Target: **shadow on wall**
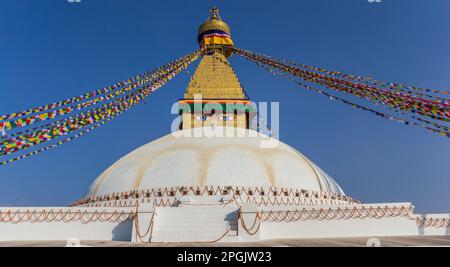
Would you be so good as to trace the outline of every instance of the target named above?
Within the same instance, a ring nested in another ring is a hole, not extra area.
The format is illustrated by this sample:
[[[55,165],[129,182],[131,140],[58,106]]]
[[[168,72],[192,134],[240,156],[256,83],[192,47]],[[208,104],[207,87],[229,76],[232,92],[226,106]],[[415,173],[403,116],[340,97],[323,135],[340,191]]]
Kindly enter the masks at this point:
[[[236,221],[236,217],[238,216],[238,211],[234,211],[226,215],[225,220],[226,221],[227,221],[229,226],[230,226],[232,231],[237,231],[238,229],[238,225]]]
[[[424,236],[426,235],[425,228],[427,227],[422,226],[418,226],[418,232],[419,236]],[[446,236],[450,236],[450,227],[446,227],[446,229],[444,235]],[[425,221],[426,220],[430,218],[426,215],[422,215]],[[450,214],[447,219],[450,221]]]
[[[114,228],[112,232],[112,241],[126,241],[131,242],[132,231],[133,223],[132,221],[128,221],[121,223]]]
[[[447,227],[446,230],[446,235],[449,236],[450,236],[450,227]],[[448,217],[448,218],[450,222],[450,214]]]
[[[423,226],[419,226],[418,228],[418,232],[419,236],[424,236],[425,235],[425,231]]]
[[[425,227],[423,226],[418,226],[418,232],[419,236],[424,236],[425,234]],[[427,219],[427,215],[421,215],[421,217],[425,220]]]

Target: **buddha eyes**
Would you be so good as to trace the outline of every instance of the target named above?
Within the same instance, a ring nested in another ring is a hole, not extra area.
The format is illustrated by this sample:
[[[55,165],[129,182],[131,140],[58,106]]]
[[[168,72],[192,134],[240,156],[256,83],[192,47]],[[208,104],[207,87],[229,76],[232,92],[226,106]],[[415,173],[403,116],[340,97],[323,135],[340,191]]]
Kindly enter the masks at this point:
[[[235,118],[233,116],[221,115],[219,116],[217,116],[218,121],[219,120],[227,121],[231,121]],[[206,121],[210,119],[210,116],[197,116],[196,115],[195,120],[200,121]]]
[[[233,116],[229,116],[223,115],[218,117],[220,118],[218,119],[222,119],[224,121],[232,121],[234,119]]]
[[[207,116],[197,116],[195,119],[198,121],[206,121],[210,118]]]

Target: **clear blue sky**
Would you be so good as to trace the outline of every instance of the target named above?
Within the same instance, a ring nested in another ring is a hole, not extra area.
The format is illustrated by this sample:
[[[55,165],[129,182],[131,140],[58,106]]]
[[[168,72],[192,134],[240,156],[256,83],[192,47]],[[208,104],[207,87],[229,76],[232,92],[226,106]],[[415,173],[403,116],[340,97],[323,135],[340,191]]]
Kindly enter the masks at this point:
[[[84,0],[80,3],[70,3],[66,0],[1,0],[0,8],[0,115],[51,102],[103,87],[142,71],[151,69],[196,49],[196,28],[206,19],[211,2],[207,0],[185,1],[151,0]],[[384,0],[378,4],[371,4],[366,0],[298,0],[268,1],[217,0],[222,16],[231,26],[233,39],[238,47],[304,63],[361,75],[370,75],[379,79],[450,91],[450,0]],[[312,92],[308,92],[287,81],[277,81],[263,70],[236,56],[230,60],[250,97],[256,101],[279,101],[281,114],[281,139],[308,156],[337,180],[348,194],[364,202],[389,202],[412,201],[420,212],[450,212],[450,140],[421,129],[398,124],[329,100]],[[170,106],[182,96],[190,77],[183,73],[147,100],[147,105],[139,105],[111,123],[76,141],[37,156],[0,168],[0,205],[65,205],[84,196],[91,182],[105,169],[123,155],[144,144],[170,132],[170,124],[175,116],[170,114]]]

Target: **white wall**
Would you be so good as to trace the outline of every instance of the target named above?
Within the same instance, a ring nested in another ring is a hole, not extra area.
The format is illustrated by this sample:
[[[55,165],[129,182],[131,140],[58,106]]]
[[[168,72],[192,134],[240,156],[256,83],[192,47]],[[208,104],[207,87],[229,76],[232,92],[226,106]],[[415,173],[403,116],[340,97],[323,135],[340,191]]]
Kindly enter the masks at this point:
[[[371,218],[360,219],[304,220],[292,222],[276,222],[262,221],[259,232],[251,236],[247,235],[239,224],[237,231],[238,239],[242,241],[270,239],[317,238],[361,237],[442,235],[450,235],[450,227],[418,227],[415,220],[408,217],[400,216],[398,217],[384,217],[379,219]],[[39,223],[23,222],[15,224],[11,222],[0,222],[0,241],[67,240],[72,237],[81,240],[96,240],[135,241],[134,221],[121,222],[100,221],[84,224],[77,220],[69,222],[43,222]],[[114,212],[123,212],[127,214],[135,212],[135,208],[88,208],[78,207],[68,208],[52,207],[50,208],[0,208],[1,215],[0,220],[5,217],[7,211],[13,212],[20,211],[21,215],[27,210],[39,212],[52,210],[73,213],[77,211],[82,212],[104,212],[106,217]],[[204,212],[205,219],[213,214],[210,210],[219,209],[215,214],[220,211],[222,207],[206,208],[188,206],[169,209],[186,209],[178,212],[188,212],[186,216],[198,217],[197,215],[188,213],[194,209]],[[143,212],[140,221],[141,227],[140,231],[145,231],[150,223],[150,215],[153,211],[153,207],[142,205],[139,211]],[[246,205],[242,207],[245,212],[245,224],[251,224],[255,221],[253,213],[259,208]],[[391,207],[400,205],[388,204],[365,204],[358,207]],[[449,214],[423,215],[429,218],[450,218]],[[205,232],[209,229],[209,225],[204,225]],[[273,210],[282,210],[282,208],[273,208]],[[347,207],[351,208],[358,205],[350,205]],[[224,207],[223,212],[229,212]],[[144,238],[150,240],[150,235]],[[401,206],[409,204],[404,202]],[[183,235],[178,230],[177,234]]]
[[[450,236],[450,228],[429,226],[425,227],[418,226],[415,220],[407,217],[399,216],[400,217],[367,218],[361,219],[355,218],[349,219],[315,220],[311,220],[288,222],[273,222],[265,221],[261,222],[260,235],[261,239],[276,239],[285,238],[289,239],[296,238],[314,238],[369,237],[406,236]],[[450,218],[449,214],[438,214],[426,216],[434,218]]]
[[[86,224],[81,223],[79,220],[70,222],[20,222],[16,224],[9,222],[0,222],[0,241],[22,241],[26,240],[30,241],[39,240],[67,240],[70,238],[76,238],[80,240],[104,240],[131,241],[131,234],[133,225],[132,221],[127,221],[122,223],[116,222],[103,222],[99,221]],[[52,207],[48,208],[0,208],[1,216],[5,217],[6,212],[10,211],[13,213],[18,210],[22,213],[27,210],[39,212],[52,210],[57,211],[61,210],[65,212],[69,211],[92,212],[96,210],[92,208],[71,208]],[[113,213],[115,209],[110,209],[100,208],[96,211],[105,211],[105,217]],[[135,209],[118,209],[127,213]]]

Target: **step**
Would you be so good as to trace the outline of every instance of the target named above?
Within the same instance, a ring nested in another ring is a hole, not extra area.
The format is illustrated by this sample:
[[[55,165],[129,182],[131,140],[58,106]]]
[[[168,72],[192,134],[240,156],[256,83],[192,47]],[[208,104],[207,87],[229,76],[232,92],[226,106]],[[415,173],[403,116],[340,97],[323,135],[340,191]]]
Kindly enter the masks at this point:
[[[166,232],[156,233],[152,236],[151,241],[154,242],[208,242],[215,241],[221,237],[223,238],[221,241],[228,239],[232,240],[237,238],[237,231],[230,231],[227,235],[223,236],[225,230],[221,231],[223,232],[219,232],[207,234],[205,233],[200,235],[197,233],[183,233],[183,234],[171,232]]]
[[[185,233],[190,232],[194,233],[199,232],[204,232],[205,230],[209,232],[213,232],[213,233],[222,231],[223,229],[227,229],[231,227],[228,225],[223,225],[225,226],[209,227],[206,230],[205,227],[194,228],[186,227],[157,227],[153,228],[153,232],[155,233],[166,232],[181,232]],[[232,227],[232,229],[236,229],[238,227]]]
[[[166,207],[156,208],[155,212],[154,225],[151,241],[158,242],[194,242],[199,241],[206,242],[213,241],[221,237],[231,227],[230,231],[227,236],[237,236],[237,225],[235,221],[235,216],[237,216],[237,207],[209,206],[183,206],[181,207]]]

